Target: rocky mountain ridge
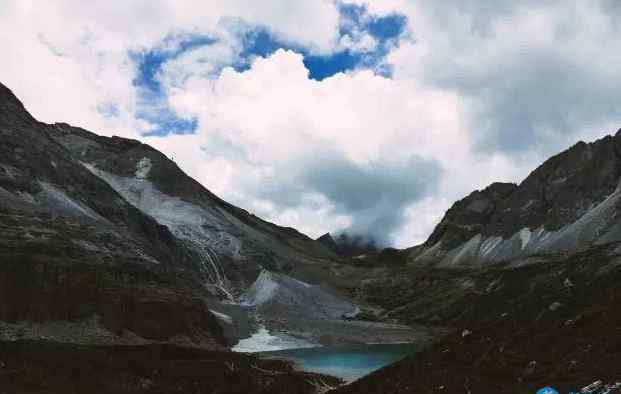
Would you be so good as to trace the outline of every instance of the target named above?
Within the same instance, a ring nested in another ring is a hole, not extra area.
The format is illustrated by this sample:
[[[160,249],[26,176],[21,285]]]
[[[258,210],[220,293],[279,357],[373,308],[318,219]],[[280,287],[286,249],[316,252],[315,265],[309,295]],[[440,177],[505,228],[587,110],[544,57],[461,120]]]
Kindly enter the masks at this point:
[[[591,143],[580,142],[567,150],[549,159],[536,169],[520,184],[495,183],[480,191],[475,191],[452,206],[424,244],[414,249],[410,257],[412,262],[450,267],[455,266],[482,265],[545,252],[576,252],[592,245],[621,240],[621,225],[618,220],[619,204],[619,181],[621,174],[621,132],[608,136]]]
[[[336,381],[294,372],[289,365],[266,366],[249,357],[227,352],[239,339],[283,333],[313,344],[438,340],[429,350],[342,389],[346,392],[437,392],[518,392],[529,391],[548,380],[585,383],[597,374],[613,381],[617,371],[606,366],[620,364],[617,340],[606,341],[620,329],[618,319],[621,231],[619,217],[620,133],[589,144],[580,143],[545,162],[520,184],[496,183],[470,194],[451,208],[425,244],[404,250],[341,249],[339,240],[327,235],[315,241],[292,229],[275,226],[221,200],[181,171],[172,160],[140,141],[103,137],[63,123],[38,123],[8,89],[0,84],[0,346],[12,364],[6,374],[0,354],[0,383],[35,393],[64,392],[67,387],[84,387],[106,393],[129,387],[125,392],[172,392],[192,386],[235,393],[237,379],[256,392],[286,392],[289,382],[305,393],[324,391]],[[64,368],[58,380],[51,372],[54,354],[80,355],[87,363]],[[94,374],[93,364],[104,368],[98,378],[111,384],[100,386],[70,379],[72,367]],[[197,373],[208,366],[225,378],[209,380]],[[149,371],[139,367],[155,354],[164,355]],[[122,370],[113,365],[131,352],[134,362]],[[544,344],[549,346],[555,357],[547,357]],[[589,356],[603,361],[588,364]]]
[[[197,275],[192,269],[197,254],[182,245],[168,229],[127,202],[105,182],[94,176],[51,137],[51,127],[35,121],[5,85],[0,87],[0,262],[0,340],[39,338],[87,344],[144,343],[166,342],[222,349],[228,347],[219,324],[204,302],[205,292],[197,283]]]
[[[50,127],[50,136],[70,152],[74,158],[93,174],[107,183],[129,203],[167,228],[190,249],[196,251],[203,263],[196,269],[203,274],[205,281],[224,297],[231,297],[231,292],[239,292],[248,286],[263,268],[277,270],[293,270],[292,262],[314,264],[337,259],[336,255],[318,243],[293,229],[276,226],[222,200],[184,173],[174,162],[158,151],[140,142],[116,137],[106,138],[66,124],[58,123]],[[240,269],[230,269],[233,265]]]
[[[348,259],[293,229],[276,226],[222,200],[187,175],[169,158],[142,142],[116,137],[104,137],[64,123],[46,124],[35,121],[8,88],[0,86],[0,195],[0,228],[3,232],[0,251],[5,257],[1,268],[0,293],[5,301],[0,307],[1,335],[8,340],[45,338],[87,344],[134,344],[162,342],[221,349],[233,346],[238,341],[264,329],[285,334],[292,333],[313,343],[349,341],[410,339],[416,334],[408,327],[377,322],[358,324],[352,318],[360,308],[348,293],[353,273],[362,278],[365,270],[348,264]],[[262,293],[261,303],[245,302],[251,291]]]
[[[342,233],[334,237],[329,232],[316,239],[317,241],[340,256],[346,258],[356,257],[380,251],[382,248],[376,246],[374,242],[361,236],[349,235],[346,233]]]
[[[242,305],[241,298],[250,287],[264,294],[260,272],[279,271],[288,292],[307,289],[307,297],[330,300],[347,312],[356,308],[342,296],[329,294],[321,284],[335,282],[328,272],[339,265],[339,257],[322,245],[292,229],[283,228],[264,221],[219,199],[185,174],[170,160],[146,144],[117,137],[107,138],[64,124],[44,124],[34,119],[9,89],[0,85],[0,392],[57,393],[85,391],[102,393],[137,392],[184,392],[193,389],[256,393],[312,393],[335,386],[339,379],[293,371],[291,364],[268,362],[227,351],[241,338],[251,335],[253,315],[265,306],[266,318],[290,306],[278,296],[282,290],[261,299],[261,305]],[[340,316],[333,315],[334,324],[351,324]],[[313,284],[297,281],[288,275],[308,278]],[[76,380],[76,373],[89,378]],[[367,326],[360,332],[375,332]],[[313,334],[302,328],[300,335]]]

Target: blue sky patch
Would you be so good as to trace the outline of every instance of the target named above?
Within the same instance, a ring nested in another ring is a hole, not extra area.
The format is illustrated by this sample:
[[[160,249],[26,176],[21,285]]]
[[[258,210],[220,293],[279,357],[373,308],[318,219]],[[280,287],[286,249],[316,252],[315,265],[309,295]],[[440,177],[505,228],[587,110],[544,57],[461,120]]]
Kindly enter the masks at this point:
[[[309,70],[310,78],[319,81],[338,73],[362,68],[373,69],[376,73],[386,76],[390,76],[390,69],[383,61],[391,48],[398,43],[398,39],[403,35],[406,30],[407,20],[405,16],[397,14],[391,14],[384,16],[377,16],[369,14],[365,6],[339,4],[340,20],[339,33],[341,37],[346,36],[354,37],[360,34],[367,33],[377,41],[377,45],[373,50],[366,52],[360,52],[349,49],[343,49],[327,55],[314,55],[310,49],[284,42],[277,39],[266,28],[260,27],[248,30],[243,37],[243,49],[239,57],[248,60],[235,66],[238,71],[243,71],[249,67],[251,58],[255,56],[267,57],[280,48],[293,50],[303,55],[305,67]]]
[[[365,6],[349,5],[339,3],[340,21],[339,30],[340,38],[347,36],[350,41],[359,39],[365,35],[373,37],[375,45],[364,50],[353,47],[343,47],[332,54],[320,55],[313,53],[312,49],[280,40],[267,27],[257,26],[247,26],[240,30],[241,47],[233,64],[224,65],[233,67],[236,71],[244,71],[249,68],[253,59],[258,56],[267,57],[279,49],[292,50],[303,55],[305,67],[309,70],[310,78],[320,81],[337,73],[360,69],[370,69],[379,74],[389,77],[391,73],[390,67],[385,63],[385,57],[403,35],[406,29],[407,17],[397,14],[381,16],[369,14]],[[198,120],[181,118],[168,106],[166,93],[158,78],[158,74],[166,62],[194,49],[216,43],[217,39],[208,35],[172,35],[166,38],[159,47],[143,51],[130,53],[131,59],[137,64],[136,73],[133,83],[138,92],[139,104],[138,118],[145,120],[156,126],[150,135],[184,134],[195,132]],[[109,107],[101,112],[108,112]]]
[[[156,116],[143,112],[138,112],[136,117],[146,120],[156,127],[143,135],[148,136],[164,136],[170,134],[190,134],[194,133],[198,126],[198,122],[196,118],[186,119],[179,117],[174,111],[169,108],[161,108]]]
[[[320,81],[337,73],[344,72],[355,69],[362,61],[362,55],[347,50],[327,56],[305,56],[303,61],[305,66],[309,71],[310,78]]]
[[[195,132],[197,125],[197,119],[180,118],[173,110],[168,107],[166,94],[157,76],[165,62],[176,57],[189,50],[206,45],[210,45],[217,42],[208,36],[195,36],[184,37],[172,36],[166,38],[160,47],[145,51],[130,53],[130,57],[137,63],[137,72],[132,84],[138,90],[139,109],[136,115],[139,119],[143,119],[156,127],[145,135],[187,134]]]
[[[392,40],[397,38],[406,31],[407,18],[403,15],[395,14],[374,18],[372,17],[366,26],[369,33],[376,38],[383,41]]]

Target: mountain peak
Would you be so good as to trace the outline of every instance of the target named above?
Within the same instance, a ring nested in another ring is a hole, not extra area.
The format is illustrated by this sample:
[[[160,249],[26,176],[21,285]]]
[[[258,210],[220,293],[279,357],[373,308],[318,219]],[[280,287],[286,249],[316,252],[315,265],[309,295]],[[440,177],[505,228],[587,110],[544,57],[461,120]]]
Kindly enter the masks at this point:
[[[8,87],[1,83],[0,84],[0,121],[2,124],[9,125],[19,120],[24,121],[34,122],[35,120],[25,108],[21,101],[17,97]]]
[[[453,205],[447,212],[424,245],[429,248],[443,249],[442,253],[423,254],[425,258],[441,260],[448,264],[469,261],[495,261],[526,255],[535,252],[577,250],[588,246],[597,241],[608,242],[619,239],[621,235],[616,230],[614,218],[617,216],[614,199],[608,199],[618,188],[621,172],[621,144],[618,138],[621,132],[617,131],[614,138],[609,135],[596,141],[588,143],[581,141],[564,151],[548,159],[533,171],[518,185],[507,183],[495,183],[482,190],[475,191]]]
[[[333,251],[338,253],[338,249],[339,249],[338,245],[335,240],[332,236],[331,233],[328,232],[323,235],[319,237],[316,241],[322,244],[329,249]]]

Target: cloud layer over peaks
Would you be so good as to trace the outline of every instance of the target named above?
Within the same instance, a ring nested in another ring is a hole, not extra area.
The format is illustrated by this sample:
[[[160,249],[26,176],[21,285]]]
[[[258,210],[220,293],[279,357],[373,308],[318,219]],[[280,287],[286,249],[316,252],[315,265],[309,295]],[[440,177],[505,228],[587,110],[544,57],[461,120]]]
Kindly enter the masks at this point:
[[[0,42],[4,50],[0,71],[2,82],[14,90],[34,116],[46,122],[65,121],[102,134],[139,138],[173,156],[183,169],[221,197],[277,223],[292,226],[312,236],[344,230],[370,236],[385,244],[408,246],[423,241],[453,201],[494,181],[519,181],[549,155],[567,147],[580,139],[591,140],[620,127],[621,114],[616,104],[621,88],[621,36],[617,22],[621,8],[613,1],[500,1],[328,0],[204,1],[189,7],[172,0],[91,3],[72,0],[45,2],[9,0],[0,4]]]

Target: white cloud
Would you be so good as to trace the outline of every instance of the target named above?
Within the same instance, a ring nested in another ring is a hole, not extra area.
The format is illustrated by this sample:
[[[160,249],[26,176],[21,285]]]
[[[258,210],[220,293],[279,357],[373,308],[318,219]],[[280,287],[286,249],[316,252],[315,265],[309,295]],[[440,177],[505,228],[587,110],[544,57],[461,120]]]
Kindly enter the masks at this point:
[[[219,195],[281,224],[291,225],[313,235],[353,225],[357,222],[334,197],[312,184],[296,184],[290,175],[315,169],[318,161],[330,159],[358,176],[379,176],[374,167],[405,173],[412,157],[441,165],[443,172],[433,186],[403,202],[405,224],[392,236],[400,247],[422,241],[452,201],[493,181],[519,181],[545,157],[580,138],[591,139],[607,132],[621,119],[616,100],[621,89],[621,42],[614,12],[607,2],[446,2],[398,0],[373,1],[351,0],[347,3],[365,4],[370,12],[380,14],[400,13],[407,16],[412,39],[405,36],[387,57],[395,72],[390,79],[363,70],[312,81],[298,53],[280,50],[268,58],[257,58],[246,72],[220,68],[238,60],[240,47],[233,30],[244,25],[262,25],[281,39],[323,54],[344,48],[360,52],[372,51],[379,44],[370,34],[350,28],[350,35],[338,37],[339,19],[337,4],[332,1],[246,0],[208,1],[186,6],[174,0],[138,0],[127,3],[67,1],[41,2],[15,0],[0,3],[0,43],[4,51],[0,67],[1,81],[11,87],[36,117],[45,121],[66,121],[103,134],[142,138],[171,155],[190,174]],[[169,94],[169,104],[183,117],[198,117],[197,135],[145,139],[139,135],[152,126],[135,117],[140,100],[132,82],[137,69],[128,52],[170,45],[164,38],[187,33],[217,37],[219,43],[189,50],[165,64],[157,77]],[[279,200],[265,190],[282,191]],[[291,201],[281,201],[290,193]]]
[[[459,94],[463,109],[469,113],[468,129],[476,148],[520,156],[532,160],[540,160],[581,138],[592,137],[592,129],[599,129],[599,136],[610,131],[604,126],[621,119],[615,98],[621,86],[619,69],[611,66],[621,61],[621,41],[614,11],[606,7],[607,2],[548,2],[484,3],[467,1],[450,3],[424,2],[405,8],[416,40],[403,45],[390,54],[389,61],[394,67],[395,78],[416,80],[424,84],[443,88]]]
[[[362,52],[364,53],[372,51],[376,48],[378,43],[377,40],[367,33],[360,33],[356,34],[347,34],[341,37],[340,46],[345,49],[348,49],[354,52]]]
[[[223,197],[256,210],[260,214],[284,224],[303,228],[314,237],[328,230],[340,230],[345,218],[333,220],[336,212],[330,205],[335,201],[314,202],[315,210],[306,200],[293,207],[275,204],[258,196],[259,186],[272,183],[286,193],[287,177],[314,166],[312,162],[336,151],[360,168],[377,163],[397,163],[414,156],[441,163],[447,174],[437,181],[443,194],[455,198],[473,186],[473,175],[469,171],[474,168],[476,173],[476,183],[484,186],[501,172],[511,172],[511,166],[501,160],[494,161],[485,156],[472,157],[469,152],[469,142],[463,130],[463,116],[458,98],[453,94],[416,85],[415,81],[394,80],[363,71],[335,75],[320,82],[311,80],[299,54],[280,50],[268,58],[258,58],[249,70],[241,73],[228,68],[216,79],[206,77],[199,71],[176,88],[169,101],[179,113],[198,117],[199,122],[198,135],[189,137],[155,138],[150,143],[189,163],[183,168],[197,168],[188,171]],[[422,239],[433,227],[433,219],[421,224],[419,231],[408,234],[396,234],[402,246]],[[447,204],[439,204],[435,211],[423,213],[438,219]],[[409,211],[414,218],[417,210],[430,209],[428,205],[413,205]],[[204,148],[219,146],[209,153],[196,148],[197,144]],[[301,215],[301,211],[313,213],[313,220]],[[304,190],[295,193],[316,193],[320,190]],[[478,164],[476,159],[484,159],[486,164]],[[200,170],[192,163],[202,163]]]
[[[128,56],[129,51],[158,46],[168,35],[183,32],[223,36],[223,31],[217,27],[228,20],[238,19],[250,24],[264,25],[284,40],[307,46],[319,52],[330,52],[338,43],[338,10],[331,0],[314,0],[298,1],[294,7],[286,0],[273,0],[266,2],[243,0],[195,2],[191,6],[172,0],[139,0],[126,3],[67,0],[44,2],[29,0],[3,1],[0,5],[0,43],[4,51],[0,68],[1,80],[9,86],[25,101],[33,115],[47,122],[69,120],[77,124],[106,134],[117,133],[135,135],[147,125],[131,116],[136,108],[136,92],[132,84],[135,73],[135,66]],[[115,102],[120,110],[120,119],[112,121],[97,113],[97,107],[106,102]],[[49,100],[61,94],[64,100]],[[221,53],[228,50],[220,47]]]

